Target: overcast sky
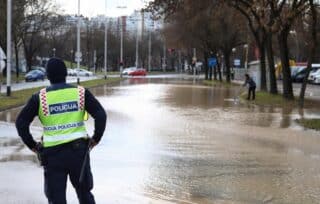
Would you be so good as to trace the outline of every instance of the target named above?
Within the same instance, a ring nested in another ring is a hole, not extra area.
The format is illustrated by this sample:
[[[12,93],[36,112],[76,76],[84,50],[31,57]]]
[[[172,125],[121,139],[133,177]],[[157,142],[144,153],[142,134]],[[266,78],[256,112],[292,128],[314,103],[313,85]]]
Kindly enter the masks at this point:
[[[80,0],[80,12],[82,15],[90,17],[95,16],[102,14],[105,14],[106,9],[106,1],[107,1],[107,15],[112,17],[131,14],[135,9],[139,9],[144,5],[146,4],[142,2],[147,2],[151,0],[149,0]],[[65,14],[77,14],[78,10],[78,0],[55,0],[61,7]],[[126,9],[122,9],[116,8],[120,6],[121,7],[126,6],[127,8]]]

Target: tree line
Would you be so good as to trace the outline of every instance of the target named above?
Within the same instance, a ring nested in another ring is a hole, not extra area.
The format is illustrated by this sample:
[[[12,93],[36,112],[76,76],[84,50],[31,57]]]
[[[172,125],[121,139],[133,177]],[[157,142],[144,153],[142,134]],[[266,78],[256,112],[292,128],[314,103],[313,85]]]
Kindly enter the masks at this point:
[[[166,24],[164,33],[170,41],[171,45],[187,52],[192,48],[196,48],[201,51],[205,63],[206,79],[210,78],[207,60],[209,56],[216,55],[220,62],[216,71],[221,72],[221,61],[224,61],[226,68],[226,81],[230,82],[231,71],[230,70],[230,64],[233,48],[249,44],[254,44],[259,51],[259,55],[261,74],[261,89],[269,92],[273,94],[278,94],[278,90],[275,72],[275,57],[279,57],[282,66],[283,86],[283,97],[289,100],[293,100],[294,98],[289,60],[298,56],[299,60],[304,60],[308,62],[307,70],[310,71],[312,62],[315,60],[317,51],[319,47],[317,42],[318,36],[319,25],[317,20],[319,11],[317,1],[309,0],[294,0],[290,1],[282,0],[205,0],[198,1],[188,0],[173,1],[168,0],[154,0],[148,5],[148,10],[152,12],[156,18],[163,19]],[[303,105],[307,79],[305,77],[300,94],[300,104]],[[299,53],[295,52],[291,48],[299,46]],[[266,82],[268,77],[269,83]]]
[[[19,74],[20,61],[25,58],[27,71],[31,70],[32,66],[37,64],[40,58],[52,57],[54,55],[63,59],[73,62],[75,61],[76,47],[77,16],[63,15],[61,8],[49,0],[21,0],[13,1],[12,10],[12,46],[17,78]],[[81,15],[81,44],[82,60],[81,64],[87,66],[90,70],[95,64],[97,68],[102,68],[104,61],[104,28],[108,23],[108,30],[107,34],[108,40],[108,69],[116,71],[119,66],[120,40],[120,30],[119,21],[112,19],[107,19],[102,22],[95,21]],[[146,42],[148,42],[149,32],[151,32],[152,42],[152,54],[153,58],[152,63],[153,67],[159,67],[163,56],[163,49],[162,51],[163,41],[161,35],[157,30],[144,30],[144,35],[139,40],[139,56],[140,66],[147,67],[148,53],[148,47]],[[134,66],[135,60],[136,31],[128,30],[124,33],[124,66]],[[0,46],[6,52],[6,29],[7,21],[6,0],[0,0]],[[96,54],[96,60],[94,60],[94,51]],[[73,64],[67,64],[69,68]]]

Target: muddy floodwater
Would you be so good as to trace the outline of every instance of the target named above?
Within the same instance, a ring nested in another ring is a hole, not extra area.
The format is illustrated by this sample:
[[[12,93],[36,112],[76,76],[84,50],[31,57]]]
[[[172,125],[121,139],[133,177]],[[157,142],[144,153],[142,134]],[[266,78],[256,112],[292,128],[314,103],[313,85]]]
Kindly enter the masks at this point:
[[[253,103],[247,104],[239,103],[237,96],[239,88],[207,87],[196,81],[177,79],[127,79],[114,86],[99,87],[92,90],[108,113],[107,129],[101,143],[90,153],[95,186],[93,190],[97,203],[125,204],[130,203],[175,203],[190,204],[194,203],[235,204],[279,203],[283,204],[320,203],[320,134],[316,131],[304,129],[294,121],[299,118],[320,117],[320,110],[319,106],[307,107],[304,111],[288,106],[281,108],[257,106]],[[20,108],[0,113],[0,204],[17,203],[46,203],[43,191],[43,171],[33,154],[21,144],[14,127],[14,122]],[[68,187],[68,203],[78,203],[75,194],[69,182]],[[31,129],[36,138],[42,134],[39,121],[35,120]],[[93,131],[93,121],[91,118],[86,124],[89,132]]]

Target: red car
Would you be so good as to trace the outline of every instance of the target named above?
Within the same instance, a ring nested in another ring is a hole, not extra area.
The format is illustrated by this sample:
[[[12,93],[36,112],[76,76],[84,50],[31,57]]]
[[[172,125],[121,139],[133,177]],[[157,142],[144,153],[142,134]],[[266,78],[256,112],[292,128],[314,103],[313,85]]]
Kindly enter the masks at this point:
[[[133,71],[128,74],[130,76],[146,76],[147,73],[145,69],[141,68],[140,68],[138,69],[137,69]]]

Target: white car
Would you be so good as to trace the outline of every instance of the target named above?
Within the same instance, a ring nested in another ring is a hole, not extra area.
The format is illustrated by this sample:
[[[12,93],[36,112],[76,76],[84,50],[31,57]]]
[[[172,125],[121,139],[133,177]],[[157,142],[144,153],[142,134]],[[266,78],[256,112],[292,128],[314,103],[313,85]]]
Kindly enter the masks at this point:
[[[320,73],[316,75],[315,74],[313,81],[313,83],[318,84],[320,84]]]
[[[76,76],[77,74],[76,70],[75,69],[67,68],[67,72],[68,76]]]
[[[83,69],[76,69],[76,74],[77,72],[78,76],[87,76],[85,77],[93,76],[93,72]]]
[[[313,81],[314,81],[315,76],[319,75],[320,73],[320,69],[318,69],[312,72],[312,70],[309,75],[308,80],[312,82]]]
[[[137,68],[135,67],[128,67],[130,68],[126,68],[122,71],[122,75],[128,75],[133,72],[137,70]]]

